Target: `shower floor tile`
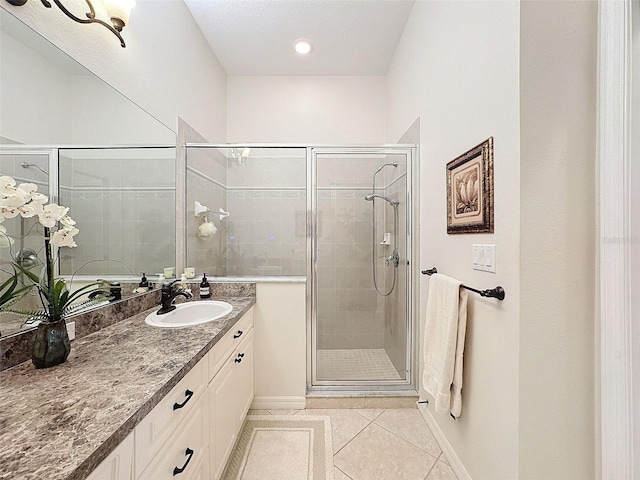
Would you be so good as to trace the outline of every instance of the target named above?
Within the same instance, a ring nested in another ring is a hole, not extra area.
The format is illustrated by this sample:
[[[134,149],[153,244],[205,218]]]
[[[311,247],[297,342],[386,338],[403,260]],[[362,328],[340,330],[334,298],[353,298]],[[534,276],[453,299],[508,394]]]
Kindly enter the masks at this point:
[[[317,379],[322,380],[396,380],[401,378],[384,349],[333,349],[331,350],[317,350]]]

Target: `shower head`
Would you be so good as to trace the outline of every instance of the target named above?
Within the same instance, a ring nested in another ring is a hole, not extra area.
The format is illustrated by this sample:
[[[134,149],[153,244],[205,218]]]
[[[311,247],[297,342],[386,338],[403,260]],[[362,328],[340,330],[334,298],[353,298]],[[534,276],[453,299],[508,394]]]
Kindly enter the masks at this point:
[[[397,168],[398,164],[397,162],[392,162],[390,163],[385,163],[380,166],[376,171],[374,174],[374,176],[381,171],[384,167],[388,166],[392,166]]]
[[[39,170],[46,175],[48,174],[47,170],[46,170],[39,166],[38,165],[25,162],[22,162],[20,165],[24,168],[26,169],[32,167],[33,167]]]
[[[366,201],[373,201],[375,197],[376,198],[380,198],[384,200],[390,204],[391,205],[395,207],[399,204],[399,202],[391,200],[391,199],[387,197],[380,194],[374,193],[373,193],[364,197]]]

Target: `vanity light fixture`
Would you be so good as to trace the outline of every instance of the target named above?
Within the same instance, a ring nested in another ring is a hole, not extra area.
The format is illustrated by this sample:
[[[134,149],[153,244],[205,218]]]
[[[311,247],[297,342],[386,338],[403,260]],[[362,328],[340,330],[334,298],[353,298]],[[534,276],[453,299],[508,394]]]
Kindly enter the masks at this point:
[[[61,0],[53,0],[57,7],[68,17],[78,23],[87,24],[96,23],[102,25],[116,35],[120,41],[122,48],[126,47],[124,40],[120,33],[129,20],[129,15],[131,10],[135,5],[135,0],[93,0],[102,4],[104,10],[111,20],[111,24],[97,18],[94,7],[90,0],[85,0],[90,11],[86,15],[86,19],[77,17],[64,6]],[[28,0],[5,0],[10,4],[16,6],[23,6]],[[49,0],[41,0],[42,4],[47,8],[51,8],[51,4]]]
[[[308,40],[304,39],[299,39],[294,42],[294,49],[298,55],[307,55],[311,53],[314,47],[312,42]]]

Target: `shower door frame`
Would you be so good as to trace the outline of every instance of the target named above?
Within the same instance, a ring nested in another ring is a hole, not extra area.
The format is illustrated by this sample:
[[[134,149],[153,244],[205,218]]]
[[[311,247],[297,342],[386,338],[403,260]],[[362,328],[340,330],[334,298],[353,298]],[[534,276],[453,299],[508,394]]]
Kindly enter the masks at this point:
[[[308,258],[307,283],[307,392],[319,394],[335,392],[377,392],[406,390],[415,392],[417,364],[416,354],[417,308],[415,300],[419,269],[416,259],[418,250],[418,211],[412,199],[416,198],[418,190],[417,146],[402,144],[374,146],[312,146],[307,149],[307,223],[309,230],[307,252]],[[317,177],[318,155],[373,155],[377,156],[392,155],[405,155],[407,167],[406,178],[406,260],[407,264],[406,281],[406,333],[405,364],[407,372],[404,379],[396,380],[317,380],[317,323],[318,310],[317,305],[318,293],[317,270],[317,199]]]

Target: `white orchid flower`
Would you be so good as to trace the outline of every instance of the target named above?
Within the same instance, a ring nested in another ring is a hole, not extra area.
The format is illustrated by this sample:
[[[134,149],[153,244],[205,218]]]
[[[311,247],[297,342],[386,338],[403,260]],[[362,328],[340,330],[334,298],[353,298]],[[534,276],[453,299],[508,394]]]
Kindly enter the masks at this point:
[[[12,196],[16,194],[17,190],[15,186],[16,182],[12,177],[6,176],[0,176],[0,195],[7,197]]]
[[[18,195],[19,194],[23,196],[27,199],[27,201],[31,199],[32,194],[36,192],[37,188],[37,185],[32,183],[22,183],[17,186]]]
[[[0,207],[0,216],[4,217],[5,218],[13,218],[19,215],[19,211],[17,207],[1,206]]]
[[[51,228],[66,215],[69,209],[68,207],[63,207],[53,203],[45,206],[42,212],[38,214],[39,220],[42,225],[48,228]]]
[[[0,248],[5,248],[11,246],[14,242],[12,238],[8,236],[6,232],[6,228],[2,225],[0,225]],[[1,216],[0,219],[4,220]]]
[[[43,212],[43,206],[38,203],[30,202],[17,208],[21,217],[26,218],[30,218],[35,216],[39,216],[39,214]]]
[[[71,227],[75,225],[76,223],[72,218],[67,215],[65,215],[60,219],[60,223],[61,223],[66,227]]]
[[[47,203],[49,198],[45,195],[41,193],[37,192],[33,192],[31,195],[31,199],[32,203],[37,203],[43,205]]]
[[[0,206],[13,207],[19,207],[27,203],[28,199],[20,193],[5,198],[0,200]]]
[[[52,236],[50,240],[51,244],[57,247],[73,247],[77,246],[74,240],[73,236],[79,232],[79,230],[73,227],[63,228],[56,231]]]

